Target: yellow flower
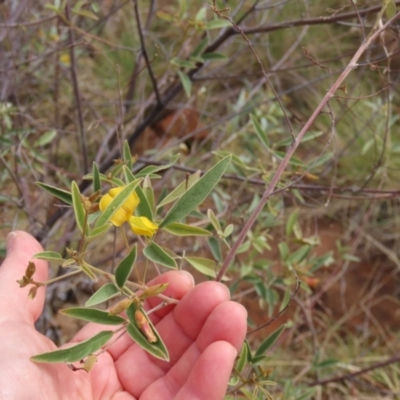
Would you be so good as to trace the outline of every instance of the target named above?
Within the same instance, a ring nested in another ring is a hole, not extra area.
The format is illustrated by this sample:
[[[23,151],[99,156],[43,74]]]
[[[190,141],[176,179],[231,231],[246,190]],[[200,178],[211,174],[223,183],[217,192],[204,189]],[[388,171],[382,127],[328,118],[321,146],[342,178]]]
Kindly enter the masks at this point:
[[[118,226],[129,220],[132,216],[134,212],[140,201],[138,195],[133,191],[130,195],[120,208],[113,215],[110,220],[113,225]],[[108,193],[103,196],[100,201],[99,206],[100,210],[103,211],[109,206],[112,201],[126,186],[122,186],[116,188],[110,189]]]
[[[128,222],[130,226],[132,231],[138,235],[148,236],[152,236],[157,232],[158,228],[158,226],[152,222],[146,217],[141,217],[133,216],[129,218]]]

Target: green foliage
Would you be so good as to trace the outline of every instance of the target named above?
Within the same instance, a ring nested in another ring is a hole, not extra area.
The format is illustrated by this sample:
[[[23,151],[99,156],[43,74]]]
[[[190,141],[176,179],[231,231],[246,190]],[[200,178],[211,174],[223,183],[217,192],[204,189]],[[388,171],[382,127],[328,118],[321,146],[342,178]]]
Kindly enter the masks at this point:
[[[31,357],[32,361],[40,363],[58,363],[65,362],[70,363],[82,360],[89,355],[93,354],[100,349],[111,339],[113,335],[113,331],[102,331],[97,334],[91,338],[78,344],[68,348],[69,349],[58,350],[51,352],[45,353]]]

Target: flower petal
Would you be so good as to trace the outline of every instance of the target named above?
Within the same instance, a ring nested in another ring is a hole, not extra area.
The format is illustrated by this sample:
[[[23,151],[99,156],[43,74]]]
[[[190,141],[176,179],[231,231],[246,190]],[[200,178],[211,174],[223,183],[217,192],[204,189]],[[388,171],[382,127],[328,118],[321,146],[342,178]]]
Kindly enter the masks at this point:
[[[152,236],[157,232],[158,228],[158,226],[152,222],[146,217],[139,217],[133,216],[129,218],[128,222],[133,232],[139,235],[148,236]]]
[[[138,195],[133,191],[123,204],[115,213],[110,220],[113,225],[118,226],[122,225],[125,222],[131,217],[140,201]],[[110,189],[108,193],[103,196],[100,200],[99,205],[100,210],[103,211],[109,206],[112,201],[126,186],[122,186]]]

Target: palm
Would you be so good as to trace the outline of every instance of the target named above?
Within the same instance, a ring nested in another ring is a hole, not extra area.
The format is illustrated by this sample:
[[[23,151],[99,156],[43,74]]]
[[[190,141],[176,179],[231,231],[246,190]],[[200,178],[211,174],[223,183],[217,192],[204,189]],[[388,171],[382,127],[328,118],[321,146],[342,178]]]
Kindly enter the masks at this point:
[[[12,284],[22,276],[32,254],[41,250],[40,245],[27,234],[19,232],[12,249],[24,241],[18,252],[11,251],[0,270],[0,324],[4,326],[0,330],[0,369],[0,398],[81,399],[111,399],[115,400],[132,399],[223,399],[235,355],[243,340],[246,327],[245,311],[240,305],[229,301],[229,291],[222,285],[210,281],[194,288],[185,274],[172,271],[159,277],[152,283],[169,282],[166,294],[183,300],[175,307],[167,306],[151,316],[170,353],[170,363],[155,359],[132,342],[128,336],[123,336],[100,356],[90,375],[84,371],[71,371],[66,365],[60,364],[53,365],[35,364],[28,360],[30,356],[55,349],[54,343],[34,330],[33,323],[41,313],[45,292],[40,290],[34,301],[28,299],[26,291]],[[72,341],[82,341],[98,332],[102,327],[89,323]],[[46,280],[47,270],[45,263],[37,261],[36,280]],[[157,300],[152,298],[151,308]],[[10,384],[19,381],[20,385]]]

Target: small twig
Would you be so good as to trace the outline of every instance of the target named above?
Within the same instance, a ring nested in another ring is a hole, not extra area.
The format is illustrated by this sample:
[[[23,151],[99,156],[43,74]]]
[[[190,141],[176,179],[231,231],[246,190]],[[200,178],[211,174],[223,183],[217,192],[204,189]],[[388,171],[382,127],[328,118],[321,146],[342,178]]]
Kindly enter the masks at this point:
[[[364,25],[361,18],[360,14],[357,7],[355,3],[355,0],[349,0],[357,15],[357,17],[359,21],[363,36],[363,40],[367,39],[366,38],[365,30]]]
[[[141,25],[139,13],[138,8],[137,0],[132,0],[134,7],[135,16],[140,42],[141,47],[141,51],[145,60],[146,66],[152,83],[154,92],[157,100],[157,105],[162,105],[162,100],[158,89],[157,82],[155,78],[152,70],[151,65],[147,52],[144,41],[143,33]]]
[[[0,28],[16,28],[28,26],[40,25],[41,24],[52,20],[58,17],[55,15],[52,16],[43,18],[38,20],[25,22],[13,23],[0,23]]]
[[[88,154],[86,133],[84,127],[82,108],[80,96],[76,69],[75,46],[74,47],[75,39],[74,30],[70,27],[69,31],[70,53],[70,67],[71,75],[73,86],[74,96],[78,119],[79,139],[81,147],[83,158],[83,171],[86,175],[89,171],[89,167]],[[66,18],[69,22],[71,19],[70,4],[68,0],[65,10]]]

